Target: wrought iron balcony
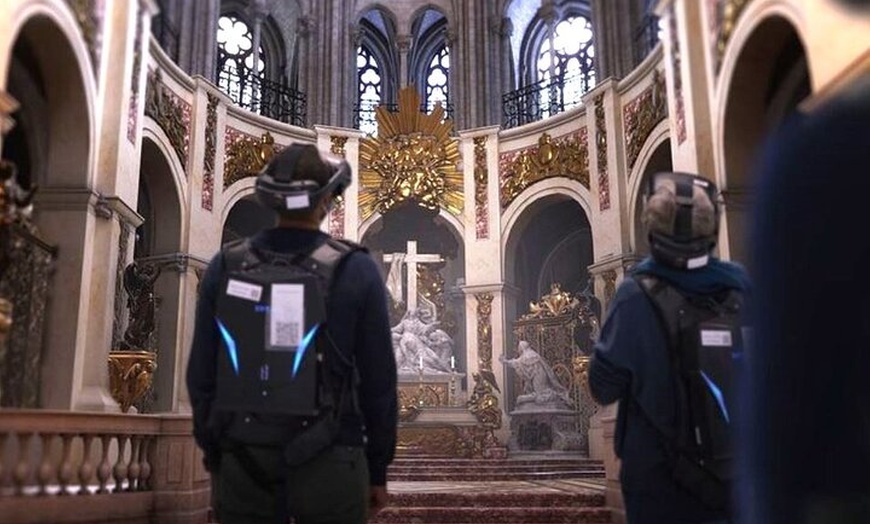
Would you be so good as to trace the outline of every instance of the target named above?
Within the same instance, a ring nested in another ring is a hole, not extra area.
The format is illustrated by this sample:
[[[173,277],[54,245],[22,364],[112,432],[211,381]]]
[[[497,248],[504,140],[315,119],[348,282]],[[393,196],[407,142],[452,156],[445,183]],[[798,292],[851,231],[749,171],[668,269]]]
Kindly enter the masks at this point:
[[[280,83],[267,80],[256,74],[248,73],[241,75],[234,71],[223,70],[219,72],[218,83],[220,88],[240,107],[278,121],[301,127],[305,127],[307,103],[305,94]]]
[[[503,95],[503,128],[510,128],[534,122],[559,113],[582,104],[581,95],[595,85],[594,72],[591,68],[587,71],[580,71],[568,76],[558,75],[551,79],[544,79]]]

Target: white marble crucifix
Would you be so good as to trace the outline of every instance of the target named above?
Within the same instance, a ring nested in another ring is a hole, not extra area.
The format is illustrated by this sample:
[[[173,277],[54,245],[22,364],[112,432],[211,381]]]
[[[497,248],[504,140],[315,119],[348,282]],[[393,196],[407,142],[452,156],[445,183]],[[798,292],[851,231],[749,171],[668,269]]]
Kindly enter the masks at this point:
[[[438,254],[419,254],[417,251],[417,241],[408,241],[406,251],[402,258],[399,253],[384,255],[384,262],[391,263],[397,261],[404,264],[407,269],[407,310],[417,309],[418,305],[418,292],[417,265],[424,263],[436,263],[444,261]],[[399,301],[402,297],[393,297]]]

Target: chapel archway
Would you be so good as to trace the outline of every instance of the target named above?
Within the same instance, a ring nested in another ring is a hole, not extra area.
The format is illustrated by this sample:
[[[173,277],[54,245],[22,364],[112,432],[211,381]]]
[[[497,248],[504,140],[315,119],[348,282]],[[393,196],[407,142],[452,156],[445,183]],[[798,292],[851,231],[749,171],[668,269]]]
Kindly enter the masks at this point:
[[[758,23],[739,51],[733,70],[723,85],[727,90],[723,127],[721,135],[723,156],[723,178],[720,182],[725,202],[724,213],[730,259],[747,263],[747,242],[753,185],[750,172],[756,156],[765,136],[780,126],[796,108],[800,102],[811,94],[811,83],[805,48],[797,31],[791,22],[779,16],[771,16]]]
[[[4,141],[3,158],[17,165],[19,183],[26,191],[38,186],[32,219],[37,239],[30,238],[17,250],[25,258],[12,262],[7,273],[4,294],[11,297],[16,312],[7,354],[2,363],[3,385],[6,406],[68,409],[74,401],[74,377],[69,370],[78,368],[79,350],[81,309],[89,307],[89,295],[81,293],[88,281],[84,272],[88,234],[93,217],[87,199],[82,200],[80,195],[89,193],[92,182],[91,164],[94,145],[94,84],[87,50],[77,34],[75,22],[65,13],[46,7],[18,25],[12,20],[14,43],[4,89],[21,104],[13,116],[17,125]]]
[[[390,326],[398,324],[408,309],[409,303],[416,300],[417,308],[435,308],[437,321],[453,340],[453,353],[456,359],[456,369],[466,369],[465,334],[465,299],[462,290],[465,280],[465,257],[463,240],[459,231],[437,210],[426,209],[413,202],[407,202],[389,210],[366,229],[360,242],[369,249],[375,260],[381,265],[390,296]],[[394,266],[397,255],[407,257],[409,250],[415,250],[422,260],[437,258],[441,261],[425,261],[408,265],[407,260],[402,267]],[[411,298],[409,267],[416,267],[417,295],[415,300]]]
[[[174,166],[170,160],[174,155],[172,147],[147,131],[142,141],[137,211],[145,220],[136,231],[133,260],[138,264],[159,266],[162,272],[153,285],[157,300],[156,327],[150,344],[157,353],[157,367],[149,394],[136,406],[140,412],[164,412],[173,410],[177,393],[176,388],[179,369],[178,355],[184,352],[178,346],[181,339],[179,328],[183,268],[181,250],[183,215],[176,172],[181,172],[181,165]]]
[[[577,201],[561,193],[552,193],[531,202],[523,209],[510,231],[505,248],[505,282],[517,298],[511,301],[516,310],[506,310],[506,356],[515,356],[517,342],[511,328],[517,319],[529,312],[530,303],[538,301],[553,290],[553,285],[558,284],[560,290],[577,297],[592,293],[588,268],[594,261],[591,225],[584,209]],[[507,398],[509,402],[516,398],[518,385],[514,373],[507,373]],[[509,403],[506,407],[508,411],[516,407]]]
[[[647,185],[651,176],[655,173],[673,171],[673,166],[670,139],[665,139],[657,145],[649,156],[645,165],[639,173],[640,178],[638,182],[632,217],[632,245],[635,256],[643,257],[649,254],[649,245],[646,233],[642,223],[643,206]]]
[[[230,209],[223,227],[221,241],[222,245],[235,240],[252,236],[263,230],[274,227],[276,223],[276,213],[261,205],[254,194],[249,194],[236,201]]]

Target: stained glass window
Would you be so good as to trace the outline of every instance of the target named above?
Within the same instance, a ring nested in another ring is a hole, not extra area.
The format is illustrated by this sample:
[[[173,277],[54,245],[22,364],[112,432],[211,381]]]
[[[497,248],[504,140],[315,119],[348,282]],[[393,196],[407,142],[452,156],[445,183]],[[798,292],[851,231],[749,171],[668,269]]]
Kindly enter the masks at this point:
[[[596,84],[594,64],[595,51],[593,41],[592,21],[583,16],[572,16],[556,24],[552,38],[544,38],[541,43],[537,59],[538,80],[551,80],[549,89],[543,89],[539,93],[542,116],[548,116],[581,104],[581,96]]]
[[[448,85],[450,61],[449,58],[449,50],[447,46],[442,46],[440,50],[432,59],[429,65],[426,78],[426,109],[430,112],[434,108],[436,103],[440,102],[445,111],[448,107]]]
[[[375,108],[382,103],[382,83],[380,67],[377,60],[365,46],[361,46],[357,50],[358,93],[359,115],[359,129],[371,135],[377,135],[377,123],[375,117]]]
[[[258,50],[258,58],[256,68],[254,67],[253,38],[250,27],[242,19],[235,15],[220,16],[218,27],[217,37],[218,47],[218,84],[220,88],[239,104],[245,107],[252,107],[259,98],[257,76],[262,75],[265,68],[265,56],[261,45]]]

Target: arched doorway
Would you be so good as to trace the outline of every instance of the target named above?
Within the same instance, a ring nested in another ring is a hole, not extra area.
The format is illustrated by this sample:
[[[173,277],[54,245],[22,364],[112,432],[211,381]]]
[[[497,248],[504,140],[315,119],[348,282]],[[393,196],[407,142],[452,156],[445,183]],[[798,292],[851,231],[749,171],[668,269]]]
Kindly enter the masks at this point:
[[[559,284],[561,290],[576,296],[593,293],[588,268],[594,261],[592,233],[591,226],[584,208],[572,198],[562,193],[550,193],[526,204],[510,230],[506,243],[504,265],[506,285],[516,294],[515,300],[505,301],[513,307],[506,307],[506,319],[505,348],[506,356],[515,356],[517,342],[512,329],[514,321],[529,312],[529,304],[540,300],[543,295],[550,293],[552,284]],[[508,412],[516,406],[510,405],[516,397],[518,384],[514,373],[506,373],[506,408]],[[585,347],[584,333],[579,330],[574,334],[577,347]]]
[[[56,248],[58,254],[49,273],[46,261],[24,260],[27,271],[15,273],[15,281],[23,286],[13,301],[16,333],[10,339],[10,350],[16,357],[3,363],[6,369],[13,369],[14,386],[28,390],[14,403],[21,407],[68,408],[76,404],[81,382],[98,384],[106,369],[96,370],[84,365],[88,324],[82,321],[91,303],[90,274],[85,270],[87,241],[93,229],[94,216],[90,212],[91,167],[94,136],[92,103],[94,87],[86,49],[69,14],[43,7],[25,21],[12,20],[14,40],[5,85],[5,90],[21,104],[19,110],[12,115],[17,125],[4,142],[3,158],[17,164],[20,184],[26,189],[39,187],[34,206],[33,222],[39,242]],[[30,270],[44,264],[46,271],[34,273]],[[34,240],[25,245],[34,246]]]
[[[794,26],[787,20],[778,16],[772,16],[760,22],[740,49],[729,81],[723,85],[728,89],[721,137],[724,163],[722,188],[725,201],[724,214],[730,258],[747,263],[747,234],[753,182],[750,175],[751,166],[766,135],[782,124],[802,100],[811,95],[811,82],[804,46]]]
[[[178,355],[182,352],[178,345],[181,338],[179,332],[180,304],[182,289],[181,272],[184,268],[178,262],[181,258],[182,212],[174,170],[168,156],[171,147],[161,147],[159,140],[152,137],[150,132],[146,132],[142,142],[137,211],[144,219],[143,224],[137,228],[134,246],[134,260],[139,264],[152,264],[161,267],[161,273],[154,285],[154,292],[158,300],[156,326],[152,341],[153,348],[157,353],[157,368],[149,395],[136,406],[142,412],[158,412],[173,411],[176,397],[176,375],[179,370]]]
[[[418,309],[434,310],[434,318],[453,341],[453,353],[456,369],[467,369],[467,361],[465,337],[465,298],[461,289],[465,281],[465,257],[463,240],[459,231],[437,210],[425,209],[415,203],[409,202],[395,207],[372,223],[362,236],[361,243],[369,249],[372,256],[382,266],[390,297],[390,322],[393,327],[400,322],[412,303],[416,302]],[[420,258],[419,263],[413,254],[408,254],[413,249]],[[412,288],[416,286],[416,296],[412,297]],[[414,268],[416,275],[410,274],[409,268]]]
[[[643,205],[647,185],[651,176],[658,172],[667,172],[673,170],[671,146],[670,139],[666,139],[655,147],[641,173],[634,204],[632,224],[633,228],[633,251],[636,256],[643,257],[649,254],[649,245],[646,233],[642,223]]]
[[[222,230],[221,245],[235,240],[252,236],[261,231],[275,226],[276,220],[276,214],[271,210],[261,205],[255,195],[251,194],[243,197],[233,204],[228,214]]]

